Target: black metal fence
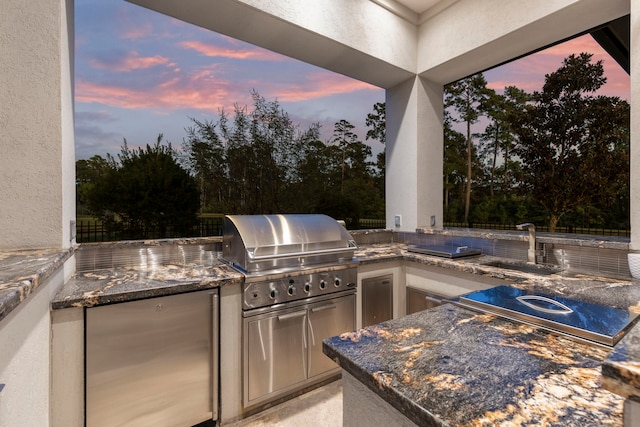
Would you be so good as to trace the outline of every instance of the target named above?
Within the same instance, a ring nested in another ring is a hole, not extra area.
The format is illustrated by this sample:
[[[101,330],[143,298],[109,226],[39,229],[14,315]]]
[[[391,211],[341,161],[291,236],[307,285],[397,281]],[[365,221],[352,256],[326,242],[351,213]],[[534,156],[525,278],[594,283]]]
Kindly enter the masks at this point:
[[[144,239],[150,239],[192,237],[221,236],[223,228],[224,216],[208,216],[200,217],[197,225],[191,230],[185,234],[183,231],[179,232],[175,232],[171,226],[162,232],[157,229],[150,229],[144,230]],[[78,243],[99,242],[127,240],[132,239],[139,239],[139,236],[134,236],[126,231],[110,231],[97,219],[78,219],[76,223],[76,240]]]
[[[170,226],[162,233],[158,230],[153,229],[144,231],[144,239],[176,238],[183,237],[198,237],[221,236],[223,231],[224,215],[206,215],[199,218],[198,224],[187,234],[174,232]],[[133,236],[125,231],[110,231],[97,219],[90,218],[88,219],[77,219],[76,226],[76,240],[78,243],[101,242],[126,240],[133,239],[139,239],[140,237]],[[358,225],[355,229],[366,229],[385,228],[385,219],[360,219]]]
[[[162,235],[158,230],[146,230],[144,238],[148,239],[167,238],[192,237],[221,236],[223,231],[224,215],[212,215],[199,217],[199,223],[186,235],[182,233],[175,233],[170,226]],[[124,232],[109,232],[98,219],[78,219],[76,226],[77,243],[100,242],[126,240],[136,238]],[[630,229],[592,228],[567,226],[557,228],[555,233],[580,234],[610,236],[630,237]],[[445,223],[444,227],[472,228],[498,230],[515,230],[515,223],[477,223]],[[386,225],[385,219],[360,219],[357,227],[350,227],[354,229],[384,229]],[[536,226],[536,230],[544,232],[549,230],[548,226]]]
[[[382,229],[386,228],[386,220],[384,219],[359,219],[359,221],[357,229]]]
[[[569,226],[557,226],[554,233],[575,234],[609,236],[630,237],[630,229],[623,229],[587,227]],[[464,223],[452,223],[444,223],[445,227],[471,228],[497,230],[515,230],[516,223],[486,223],[482,222]],[[550,227],[536,224],[536,231],[548,232]]]

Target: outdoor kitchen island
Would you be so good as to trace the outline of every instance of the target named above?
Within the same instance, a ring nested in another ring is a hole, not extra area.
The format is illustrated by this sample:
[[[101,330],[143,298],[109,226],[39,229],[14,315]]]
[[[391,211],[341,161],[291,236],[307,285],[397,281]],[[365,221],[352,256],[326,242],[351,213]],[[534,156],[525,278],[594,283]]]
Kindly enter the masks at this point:
[[[343,367],[345,396],[349,399],[368,392],[367,400],[380,394],[389,408],[395,406],[409,422],[428,425],[498,425],[505,419],[505,425],[540,425],[544,419],[551,425],[622,425],[623,398],[604,389],[613,390],[609,382],[614,381],[623,397],[640,392],[634,371],[640,351],[640,326],[636,326],[612,350],[582,344],[520,324],[448,304],[360,330],[337,342],[329,342],[328,352]],[[54,333],[53,348],[63,350],[65,358],[73,348],[78,352],[77,363],[59,363],[55,357],[52,368],[65,381],[66,402],[83,402],[83,310],[93,306],[214,288],[221,289],[222,310],[240,309],[239,290],[243,276],[211,257],[205,250],[200,261],[183,265],[149,264],[145,267],[107,268],[78,272],[60,291],[51,303]],[[409,266],[430,266],[449,273],[464,272],[476,277],[491,275],[508,281],[511,286],[587,300],[595,303],[638,311],[640,307],[640,281],[602,279],[589,276],[567,277],[552,275],[545,277],[485,265],[496,257],[482,256],[466,260],[449,260],[407,252],[404,243],[361,244],[355,254],[360,266],[383,265],[387,262],[402,262]],[[204,242],[168,242],[154,242],[149,251],[158,245],[176,246],[185,254]],[[27,270],[20,268],[6,280],[19,286],[25,283],[38,284],[41,280],[24,281]],[[49,271],[48,265],[60,262],[39,256],[46,265],[29,267],[33,271]],[[94,245],[102,253],[110,247],[124,251],[125,243]],[[0,313],[7,313],[13,304],[6,298],[0,298]],[[83,408],[75,403],[72,408],[59,408],[78,412],[76,418],[83,419]],[[225,373],[241,376],[226,363]],[[347,414],[362,406],[346,404]],[[233,341],[224,341],[223,349],[239,341],[236,335]],[[238,323],[240,316],[220,316]],[[229,397],[229,387],[223,387],[222,393]],[[363,423],[368,419],[361,413],[359,418]],[[8,257],[9,265],[19,265]],[[86,245],[83,250],[93,249],[93,245]],[[19,305],[28,305],[29,297]],[[231,330],[223,328],[228,338]],[[385,425],[381,421],[369,425]],[[358,341],[345,339],[356,336]]]
[[[479,426],[514,425],[581,426],[622,425],[623,398],[600,388],[601,364],[610,350],[601,347],[584,344],[525,325],[449,304],[441,306],[328,339],[324,343],[324,352],[339,363],[343,369],[344,427],[364,425]]]

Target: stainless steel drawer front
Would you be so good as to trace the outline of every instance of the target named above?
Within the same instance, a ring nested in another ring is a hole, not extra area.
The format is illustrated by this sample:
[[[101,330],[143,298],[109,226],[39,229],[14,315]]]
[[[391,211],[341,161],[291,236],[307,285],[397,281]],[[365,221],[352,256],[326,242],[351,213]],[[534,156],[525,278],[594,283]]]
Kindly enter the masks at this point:
[[[339,367],[322,352],[322,341],[326,338],[355,329],[355,291],[351,290],[335,295],[312,298],[285,304],[278,309],[267,310],[258,309],[244,313],[243,324],[243,378],[244,385],[243,402],[245,407],[250,407],[290,393],[314,381],[339,373]]]
[[[211,353],[213,332],[212,305],[211,292],[196,292],[165,297],[90,308],[86,312],[86,419],[87,426],[178,426],[193,425],[213,418],[216,385],[212,385],[214,359]]]

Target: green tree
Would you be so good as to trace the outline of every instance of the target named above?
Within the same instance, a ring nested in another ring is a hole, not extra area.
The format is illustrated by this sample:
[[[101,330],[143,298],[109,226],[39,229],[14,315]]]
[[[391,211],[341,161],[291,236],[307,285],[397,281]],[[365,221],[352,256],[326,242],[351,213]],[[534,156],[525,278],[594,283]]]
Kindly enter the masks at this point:
[[[374,104],[372,113],[367,114],[365,121],[365,125],[369,128],[366,135],[366,140],[373,139],[377,140],[383,144],[386,142],[386,103],[381,103],[379,102]]]
[[[381,144],[386,144],[386,103],[379,103],[374,104],[372,113],[367,114],[365,121],[365,123],[368,128],[365,140],[373,139],[378,140]],[[386,149],[383,149],[383,151],[377,154],[376,158],[374,174],[376,186],[382,199],[384,200],[385,188],[385,166],[386,162],[385,153]],[[385,217],[383,211],[381,218]]]
[[[314,212],[318,204],[318,200],[320,196],[329,191],[330,183],[330,173],[327,163],[326,153],[327,147],[320,139],[319,125],[316,124],[302,134],[297,140],[297,152],[298,154],[295,178],[289,183],[289,187],[286,193],[286,205],[289,211],[302,213],[307,212]]]
[[[523,180],[520,190],[523,194],[527,194],[546,211],[550,230],[554,232],[559,221],[563,216],[580,208],[593,205],[606,206],[612,204],[619,196],[628,182],[629,106],[627,102],[616,97],[598,96],[594,93],[606,83],[602,61],[591,63],[592,55],[587,53],[568,56],[558,70],[546,76],[542,91],[533,93],[533,106],[519,116],[513,124],[519,140],[513,152],[522,160]]]
[[[490,98],[492,91],[486,87],[487,83],[482,74],[477,74],[472,76],[458,81],[445,86],[445,108],[453,108],[457,115],[453,116],[453,120],[465,123],[466,127],[466,180],[464,210],[464,222],[468,222],[471,202],[471,190],[473,182],[473,163],[475,159],[475,153],[471,128],[473,124],[477,123],[484,110],[486,102]]]
[[[347,163],[348,151],[352,145],[357,144],[357,135],[353,132],[354,126],[344,119],[334,124],[334,131],[331,143],[339,149],[341,158],[340,163],[340,194],[344,194],[344,184],[347,167]]]
[[[452,119],[449,111],[445,109],[443,122],[444,140],[444,156],[443,163],[444,183],[443,188],[444,212],[445,220],[453,222],[457,220],[458,216],[456,207],[462,205],[464,199],[465,165],[465,158],[466,140],[463,134],[452,129]],[[456,193],[456,188],[458,196],[452,202],[452,193]]]
[[[129,148],[125,139],[117,160],[108,155],[109,168],[107,172],[96,184],[90,194],[90,206],[93,213],[101,219],[109,231],[118,231],[128,238],[168,237],[189,235],[197,221],[197,213],[199,205],[199,195],[198,186],[194,178],[179,165],[175,153],[170,144],[162,145],[162,135],[159,135],[155,145],[137,149]]]
[[[200,206],[201,212],[227,212],[225,193],[229,185],[227,177],[226,155],[224,146],[216,130],[216,124],[209,120],[199,121],[192,118],[193,125],[186,129],[187,136],[183,143],[183,162],[196,178],[199,184],[200,192]]]
[[[483,147],[482,153],[487,160],[486,162],[489,170],[489,187],[490,197],[493,199],[497,175],[502,175],[501,186],[503,198],[507,195],[510,172],[509,168],[514,164],[510,160],[511,151],[516,139],[510,120],[526,110],[530,95],[514,86],[509,86],[504,89],[503,95],[491,91],[484,106],[490,122],[481,136]]]
[[[110,165],[108,161],[99,155],[95,155],[87,160],[80,160],[76,161],[76,209],[78,214],[86,214],[90,213],[89,208],[91,193],[97,183],[110,171]]]
[[[194,175],[204,181],[203,188],[216,197],[204,197],[210,202],[206,209],[239,214],[251,214],[285,212],[289,210],[288,202],[293,202],[290,192],[292,186],[299,181],[298,165],[301,161],[302,140],[309,137],[308,132],[300,132],[276,101],[267,101],[257,93],[252,92],[253,108],[249,111],[248,107],[235,105],[232,117],[222,110],[218,122],[193,120],[183,147],[187,164]]]
[[[205,194],[202,200],[208,210],[215,209],[228,213],[243,214],[302,212],[315,212],[334,213],[342,207],[342,218],[358,218],[362,215],[379,215],[384,209],[384,200],[379,179],[370,160],[371,147],[359,141],[353,126],[344,119],[336,123],[333,137],[329,143],[320,141],[320,126],[317,122],[304,130],[293,124],[287,113],[281,109],[277,101],[267,101],[254,91],[252,109],[236,105],[232,114],[221,112],[218,121],[198,121],[193,119],[183,145],[183,162],[198,180]],[[335,194],[343,194],[346,199],[364,201],[360,208],[337,198]]]

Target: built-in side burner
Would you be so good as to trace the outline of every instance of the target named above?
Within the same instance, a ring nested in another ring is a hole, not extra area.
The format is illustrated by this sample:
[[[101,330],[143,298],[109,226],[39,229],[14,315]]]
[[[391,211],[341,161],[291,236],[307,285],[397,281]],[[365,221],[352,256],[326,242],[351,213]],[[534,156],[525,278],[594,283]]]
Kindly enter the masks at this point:
[[[518,288],[507,286],[499,286],[462,296],[458,301],[461,305],[491,313],[575,337],[588,340],[608,346],[613,346],[623,337],[626,332],[638,319],[638,315],[625,310],[550,295],[532,294]]]
[[[411,245],[406,249],[410,252],[449,258],[457,258],[473,256],[481,254],[481,251],[476,249],[470,248],[466,246],[446,245]]]

